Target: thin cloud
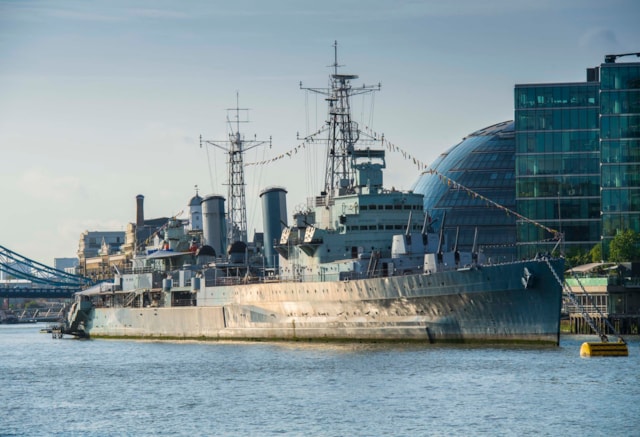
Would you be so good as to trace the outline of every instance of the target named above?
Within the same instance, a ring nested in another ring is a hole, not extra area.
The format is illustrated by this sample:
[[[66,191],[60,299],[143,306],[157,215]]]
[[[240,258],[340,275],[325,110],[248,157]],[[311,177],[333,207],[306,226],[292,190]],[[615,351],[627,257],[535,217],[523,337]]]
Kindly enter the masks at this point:
[[[81,182],[78,178],[71,176],[66,176],[54,175],[40,168],[32,168],[25,171],[20,178],[18,188],[24,195],[37,200],[47,200],[59,202],[68,202],[79,197],[83,197],[83,190]]]
[[[90,3],[72,4],[68,7],[61,4],[55,7],[16,3],[0,5],[0,11],[5,17],[10,16],[12,20],[33,21],[48,20],[52,18],[62,20],[92,22],[123,22],[140,19],[185,19],[191,16],[183,11],[170,9],[148,8],[136,8],[116,7],[96,8]]]
[[[614,31],[608,28],[591,28],[581,36],[579,43],[581,48],[606,53],[617,50],[620,46],[620,44]]]
[[[533,11],[555,10],[571,8],[575,6],[571,0],[564,4],[560,4],[555,0],[540,0],[533,2],[521,2],[510,0],[487,0],[483,1],[471,0],[460,0],[452,2],[437,0],[402,0],[391,3],[384,1],[374,3],[377,7],[368,9],[387,9],[388,14],[399,15],[440,17],[461,16],[471,16],[475,17],[482,16],[509,14],[517,12],[522,13]]]
[[[144,9],[129,9],[128,13],[134,17],[138,17],[160,19],[183,19],[190,18],[189,14],[180,11],[165,9],[157,9],[148,8]]]

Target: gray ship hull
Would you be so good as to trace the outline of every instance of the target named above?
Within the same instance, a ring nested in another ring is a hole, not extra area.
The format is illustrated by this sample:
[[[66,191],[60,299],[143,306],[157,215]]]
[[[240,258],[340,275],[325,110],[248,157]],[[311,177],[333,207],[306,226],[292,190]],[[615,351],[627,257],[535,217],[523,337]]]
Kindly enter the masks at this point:
[[[335,282],[281,282],[225,286],[203,286],[197,291],[196,306],[107,308],[93,307],[87,310],[84,332],[91,337],[112,337],[198,339],[275,340],[359,340],[382,341],[537,343],[558,344],[562,289],[557,277],[550,271],[563,272],[562,260],[542,261],[534,260],[433,273]]]

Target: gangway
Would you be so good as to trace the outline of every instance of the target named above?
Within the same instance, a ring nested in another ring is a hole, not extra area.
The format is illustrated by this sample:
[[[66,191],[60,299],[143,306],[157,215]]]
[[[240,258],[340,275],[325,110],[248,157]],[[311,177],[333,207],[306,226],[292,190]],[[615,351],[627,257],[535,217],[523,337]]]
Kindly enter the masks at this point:
[[[586,342],[582,344],[580,351],[581,357],[602,356],[628,356],[628,346],[622,337],[608,319],[600,310],[593,300],[593,298],[585,289],[578,277],[574,276],[582,291],[602,320],[604,320],[607,326],[614,335],[618,338],[618,342],[609,342],[608,336],[600,329],[591,316],[582,305],[569,285],[566,281],[562,281],[550,263],[548,258],[545,258],[546,263],[558,282],[561,284],[565,293],[582,314],[583,318],[600,338],[601,342]],[[568,270],[573,273],[572,267]]]

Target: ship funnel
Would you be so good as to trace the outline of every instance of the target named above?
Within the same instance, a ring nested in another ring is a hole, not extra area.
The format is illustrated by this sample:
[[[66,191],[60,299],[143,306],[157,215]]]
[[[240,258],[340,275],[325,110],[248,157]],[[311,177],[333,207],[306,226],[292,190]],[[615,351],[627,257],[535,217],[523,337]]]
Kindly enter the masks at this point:
[[[210,246],[216,254],[224,254],[226,246],[226,224],[224,208],[225,197],[219,195],[211,195],[204,198],[202,201],[203,230],[204,244]]]
[[[274,246],[280,242],[282,230],[288,227],[287,222],[286,197],[287,192],[284,188],[278,187],[272,187],[264,190],[259,194],[262,200],[263,214],[264,244],[265,265],[270,268],[278,268],[279,262]]]

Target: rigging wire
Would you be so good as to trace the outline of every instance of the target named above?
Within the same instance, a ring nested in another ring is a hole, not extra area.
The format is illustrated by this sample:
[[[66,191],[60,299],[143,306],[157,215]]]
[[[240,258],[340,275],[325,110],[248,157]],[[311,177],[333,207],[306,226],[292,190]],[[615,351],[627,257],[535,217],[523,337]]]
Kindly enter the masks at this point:
[[[325,159],[322,153],[322,148],[313,148],[305,151],[303,159],[304,161],[304,173],[306,193],[314,193],[318,190],[320,166],[318,166],[318,162]],[[305,138],[309,138],[310,126],[310,118],[313,117],[313,123],[317,132],[318,121],[319,117],[318,110],[318,95],[314,93],[314,108],[310,108],[309,96],[310,92],[305,89],[305,103],[306,127]],[[310,114],[313,109],[314,114]]]
[[[404,159],[413,162],[423,173],[427,173],[438,176],[439,180],[443,183],[455,189],[460,189],[465,191],[470,195],[487,203],[502,210],[508,214],[514,215],[516,218],[531,224],[545,230],[557,238],[561,237],[561,233],[536,221],[522,215],[492,200],[461,184],[423,163],[401,148],[390,142],[385,138],[383,133],[381,136],[367,127],[365,127],[363,132],[370,136],[372,140],[381,142],[381,146],[393,152],[401,154]],[[295,154],[302,148],[304,150],[309,143],[314,141],[314,137],[325,131],[322,129],[306,137],[304,141],[289,151],[265,161],[249,163],[245,163],[246,166],[251,165],[264,165],[287,157],[291,158]]]
[[[205,147],[207,155],[207,159],[208,167],[212,193],[216,192],[215,191],[214,179],[212,169],[211,161],[208,147]]]
[[[311,193],[317,192],[319,188],[323,182],[324,174],[322,174],[322,167],[317,165],[317,163],[325,159],[325,155],[326,151],[323,151],[322,148],[316,148],[314,156],[311,157],[310,163],[311,169],[311,173],[313,176],[312,183],[309,188]],[[318,101],[319,95],[315,92],[315,131],[320,131],[319,122],[321,118]],[[324,108],[324,105],[321,106]]]
[[[373,126],[374,109],[375,105],[375,93],[371,93],[371,99],[369,117],[369,126]]]
[[[265,169],[263,165],[258,172],[257,177],[253,177],[252,188],[252,192],[253,204],[251,208],[251,214],[249,218],[248,216],[247,232],[249,232],[249,228],[257,229],[256,221],[260,219],[256,217],[259,207],[258,205],[260,197],[260,188],[262,184]],[[264,159],[266,156],[266,148],[262,148],[262,158]],[[255,150],[256,159],[259,152],[256,148]]]
[[[310,160],[305,153],[304,160],[304,169],[305,185],[306,193],[312,193],[313,181],[314,177],[312,173],[313,169]],[[310,117],[309,94],[310,94],[308,90],[305,90],[305,105],[306,123],[306,127],[305,136],[309,133],[310,129]],[[314,123],[316,122],[314,119]]]

